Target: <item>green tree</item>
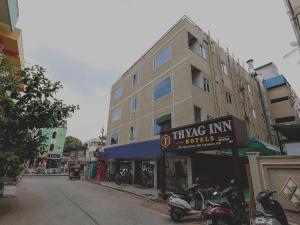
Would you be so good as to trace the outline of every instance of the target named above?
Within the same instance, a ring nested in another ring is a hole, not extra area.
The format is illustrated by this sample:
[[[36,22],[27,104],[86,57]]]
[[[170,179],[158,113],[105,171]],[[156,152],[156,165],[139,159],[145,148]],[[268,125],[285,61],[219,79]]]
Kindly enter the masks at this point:
[[[57,127],[61,122],[70,117],[75,111],[79,109],[78,105],[65,105],[62,100],[57,99],[55,96],[62,87],[61,82],[52,82],[45,76],[46,70],[39,66],[27,67],[18,72],[20,78],[16,79],[14,76],[16,72],[5,59],[0,59],[0,182],[3,177],[13,176],[17,173],[16,169],[27,160],[38,155],[39,152],[45,150],[43,144],[46,139],[39,130],[41,128]],[[20,87],[24,87],[23,91]]]
[[[67,154],[74,151],[86,150],[87,148],[87,144],[85,143],[83,144],[78,138],[71,136],[67,136],[65,140],[64,151],[65,154]]]

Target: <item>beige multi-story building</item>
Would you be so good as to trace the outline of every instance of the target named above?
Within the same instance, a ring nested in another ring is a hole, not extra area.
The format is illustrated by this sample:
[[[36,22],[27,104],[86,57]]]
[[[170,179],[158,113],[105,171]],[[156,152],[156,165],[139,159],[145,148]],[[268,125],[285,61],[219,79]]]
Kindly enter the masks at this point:
[[[186,16],[181,19],[168,31],[114,83],[111,89],[111,94],[107,132],[107,145],[106,152],[109,158],[134,159],[130,169],[134,171],[144,167],[154,168],[154,176],[156,176],[157,159],[159,158],[159,143],[160,123],[164,122],[165,128],[173,128],[227,115],[231,115],[246,121],[249,137],[254,137],[263,141],[269,142],[269,135],[264,116],[260,94],[259,84],[254,77],[250,76],[240,63],[230,55],[229,51],[224,49],[206,33],[188,18]],[[189,174],[190,159],[184,159],[182,164],[184,172]],[[150,159],[151,163],[137,163],[138,159],[143,161]],[[148,155],[146,151],[153,151]],[[156,183],[154,178],[154,187]]]

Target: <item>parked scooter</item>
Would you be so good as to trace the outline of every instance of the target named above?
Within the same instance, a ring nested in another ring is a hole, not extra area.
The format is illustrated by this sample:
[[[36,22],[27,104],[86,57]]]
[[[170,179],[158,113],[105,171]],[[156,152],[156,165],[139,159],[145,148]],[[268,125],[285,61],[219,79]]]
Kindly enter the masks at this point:
[[[215,193],[217,200],[212,201],[208,201],[208,207],[203,211],[203,215],[207,222],[207,225],[235,225],[248,224],[249,222],[246,206],[243,202],[238,195],[238,189],[234,185],[234,180],[231,181],[231,186],[225,189],[219,193]]]
[[[194,185],[186,189],[184,193],[180,195],[172,193],[168,200],[169,210],[170,215],[172,220],[175,222],[179,222],[181,221],[183,217],[191,215],[202,215],[202,211],[205,207],[205,200],[203,195],[200,189],[199,185]]]
[[[142,172],[142,185],[147,186],[151,186],[149,187],[153,186],[154,174],[152,173],[153,172],[147,169],[144,169]]]
[[[116,174],[115,179],[116,184],[120,185],[120,184],[124,183],[131,184],[132,182],[132,173],[127,169],[123,169],[118,173]]]
[[[285,214],[283,209],[278,201],[271,199],[270,199],[276,191],[275,191],[266,190],[259,193],[256,198],[257,202],[261,204],[263,208],[263,211],[256,211],[251,219],[250,224],[253,225],[263,225],[261,224],[268,225],[288,225],[288,222]]]

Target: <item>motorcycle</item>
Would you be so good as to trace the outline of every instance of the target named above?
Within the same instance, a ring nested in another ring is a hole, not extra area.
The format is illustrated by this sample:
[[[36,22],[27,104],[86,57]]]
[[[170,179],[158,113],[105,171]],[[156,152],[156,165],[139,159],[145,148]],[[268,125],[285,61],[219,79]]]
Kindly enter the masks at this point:
[[[285,214],[283,209],[278,201],[271,199],[270,199],[276,191],[275,191],[266,190],[259,193],[258,194],[256,198],[257,202],[261,204],[263,208],[263,211],[256,211],[250,221],[250,225],[288,225],[288,222]]]
[[[118,173],[116,174],[115,179],[116,184],[121,185],[119,184],[126,183],[131,184],[132,182],[132,173],[128,170],[124,169],[122,170]]]
[[[154,180],[153,173],[151,171],[147,170],[143,170],[142,175],[142,185],[145,186],[151,186],[149,187],[153,186],[153,178]]]
[[[202,215],[202,211],[205,207],[205,200],[203,195],[200,189],[199,185],[194,185],[186,189],[184,193],[180,194],[176,194],[172,193],[168,200],[169,210],[170,215],[172,220],[175,222],[179,222],[181,221],[183,217],[191,215]]]
[[[232,225],[249,224],[249,220],[246,205],[240,199],[238,195],[238,188],[234,186],[234,180],[231,181],[231,186],[225,189],[219,193],[214,193],[216,197],[214,198],[217,200],[207,202],[208,206],[203,212],[202,216],[206,219],[207,225]]]

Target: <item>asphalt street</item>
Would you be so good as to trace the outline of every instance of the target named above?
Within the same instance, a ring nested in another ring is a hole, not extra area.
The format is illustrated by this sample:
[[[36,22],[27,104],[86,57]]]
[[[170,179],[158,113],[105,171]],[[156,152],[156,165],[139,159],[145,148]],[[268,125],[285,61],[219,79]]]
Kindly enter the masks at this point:
[[[169,216],[165,215],[162,205],[157,203],[138,198],[132,195],[114,190],[103,186],[94,184],[79,180],[68,180],[67,177],[51,177],[42,176],[38,177],[24,177],[22,182],[18,185],[15,196],[11,196],[0,200],[0,225],[139,225],[170,224],[174,225]],[[200,224],[195,221],[188,224]],[[183,222],[182,225],[187,224],[187,222]]]

